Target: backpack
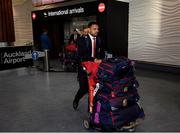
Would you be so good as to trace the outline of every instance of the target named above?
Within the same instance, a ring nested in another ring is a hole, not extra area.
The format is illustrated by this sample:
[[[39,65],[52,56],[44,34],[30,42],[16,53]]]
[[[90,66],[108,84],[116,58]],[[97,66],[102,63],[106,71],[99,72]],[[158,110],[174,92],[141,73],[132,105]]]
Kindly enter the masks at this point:
[[[126,76],[127,77],[133,76],[134,74],[133,64],[132,61],[127,58],[123,57],[116,57],[112,58],[104,59],[100,65],[99,66],[98,72],[97,74],[100,80],[106,82],[110,82],[110,83],[114,80],[122,79],[122,78]]]
[[[91,117],[91,119],[92,123],[102,127],[103,130],[106,131],[114,131],[119,128],[120,128],[124,125],[134,121],[139,118],[143,119],[145,116],[143,109],[137,104],[132,104],[132,105],[125,108],[117,109],[119,110],[112,111],[106,112],[108,111],[103,110],[103,108],[99,100],[95,106],[95,112]]]
[[[137,89],[139,87],[139,83],[138,82],[135,78],[136,77],[127,77],[129,78],[124,77],[126,78],[116,80],[111,82],[112,83],[99,81],[100,83],[100,90],[104,91],[102,92],[109,94],[107,93],[111,93],[113,92],[115,96],[122,96],[126,94],[127,91],[128,93],[128,90],[135,89]]]

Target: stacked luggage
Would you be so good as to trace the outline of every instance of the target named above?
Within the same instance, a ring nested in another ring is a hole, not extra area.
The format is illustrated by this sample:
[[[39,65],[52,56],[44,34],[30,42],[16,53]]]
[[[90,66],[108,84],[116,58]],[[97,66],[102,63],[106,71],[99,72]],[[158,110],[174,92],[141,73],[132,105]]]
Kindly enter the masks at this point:
[[[138,102],[140,98],[137,89],[139,86],[138,82],[134,74],[134,69],[133,62],[127,58],[121,57],[117,57],[119,58],[113,58],[105,59],[99,64],[97,72],[97,78],[98,82],[94,91],[93,106],[93,110],[89,118],[90,124],[91,125],[95,127],[99,127],[104,131],[124,131],[124,129],[128,129],[125,131],[132,131],[136,125],[137,123],[137,119],[142,119],[145,117],[143,109],[139,106]]]

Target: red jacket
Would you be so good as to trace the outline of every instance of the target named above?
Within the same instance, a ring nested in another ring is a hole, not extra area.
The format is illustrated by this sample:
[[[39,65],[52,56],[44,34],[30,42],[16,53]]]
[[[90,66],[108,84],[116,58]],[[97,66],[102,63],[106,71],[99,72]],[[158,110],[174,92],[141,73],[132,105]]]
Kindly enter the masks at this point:
[[[88,78],[89,90],[89,102],[90,106],[89,107],[89,111],[91,112],[93,111],[92,107],[93,109],[93,101],[94,95],[93,97],[94,90],[96,86],[97,81],[98,83],[98,79],[97,75],[99,63],[97,63],[90,61],[85,61],[87,62],[82,62],[82,65],[86,70],[88,74]]]

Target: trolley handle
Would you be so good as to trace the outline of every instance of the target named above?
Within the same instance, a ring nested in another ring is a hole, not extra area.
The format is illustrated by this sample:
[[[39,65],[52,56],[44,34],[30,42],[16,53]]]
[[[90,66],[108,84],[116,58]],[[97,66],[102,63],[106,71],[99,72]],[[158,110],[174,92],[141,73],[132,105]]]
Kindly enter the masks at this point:
[[[83,66],[83,70],[86,72],[87,76],[90,76],[92,74],[86,69],[87,68]]]

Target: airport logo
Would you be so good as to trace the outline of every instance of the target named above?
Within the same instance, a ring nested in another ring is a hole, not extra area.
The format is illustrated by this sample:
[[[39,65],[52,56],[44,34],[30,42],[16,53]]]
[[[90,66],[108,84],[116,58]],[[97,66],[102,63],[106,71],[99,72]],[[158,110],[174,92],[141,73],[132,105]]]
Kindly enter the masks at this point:
[[[63,15],[76,14],[84,13],[84,8],[80,7],[78,8],[69,9],[54,11],[48,11],[47,15],[48,13],[48,16],[52,17],[50,16],[58,16]]]
[[[31,46],[19,46],[15,47],[4,47],[0,48],[0,70],[4,70],[13,68],[26,67],[31,66],[33,65],[33,61],[31,57],[31,59],[27,59],[25,58],[27,54],[28,55],[32,53],[32,51],[33,47]]]
[[[25,62],[25,58],[24,58],[26,54],[32,53],[31,52],[31,50],[30,50],[26,52],[21,51],[17,51],[10,53],[12,52],[7,52],[3,53],[3,55],[1,57],[2,64],[14,64],[22,62]]]

